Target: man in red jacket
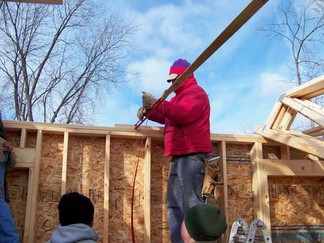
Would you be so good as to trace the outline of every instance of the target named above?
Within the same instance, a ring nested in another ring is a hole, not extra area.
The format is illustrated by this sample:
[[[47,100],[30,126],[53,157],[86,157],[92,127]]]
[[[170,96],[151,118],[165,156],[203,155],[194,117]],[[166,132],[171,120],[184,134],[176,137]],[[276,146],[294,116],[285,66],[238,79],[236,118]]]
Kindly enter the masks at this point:
[[[183,242],[181,238],[181,224],[188,209],[203,202],[201,194],[204,176],[204,160],[212,150],[210,136],[210,105],[208,97],[206,93],[198,84],[193,73],[175,90],[175,96],[169,101],[164,100],[157,108],[150,111],[148,115],[148,119],[165,125],[164,132],[165,156],[172,156],[172,160],[170,164],[168,180],[167,197],[168,219],[169,229],[172,243]],[[172,82],[186,70],[191,64],[183,59],[177,59],[170,68],[168,82]],[[143,109],[141,111],[149,110],[152,105],[156,100],[151,94],[143,91]],[[138,114],[139,118],[143,118],[144,114]]]

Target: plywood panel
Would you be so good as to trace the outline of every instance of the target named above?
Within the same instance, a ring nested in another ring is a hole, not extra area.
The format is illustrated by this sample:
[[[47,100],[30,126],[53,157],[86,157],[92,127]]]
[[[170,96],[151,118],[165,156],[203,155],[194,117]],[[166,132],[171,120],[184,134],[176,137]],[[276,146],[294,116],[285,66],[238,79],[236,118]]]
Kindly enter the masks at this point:
[[[143,197],[143,182],[144,144],[140,140],[132,139],[112,139],[111,150],[110,177],[110,201],[109,218],[110,222],[109,237],[109,242],[129,242],[131,239],[131,220],[130,222],[132,190],[135,170],[138,162],[138,172],[136,178],[134,204],[134,215],[135,237],[140,242],[144,235]]]
[[[67,192],[76,191],[85,195],[90,198],[95,207],[94,222],[93,228],[95,229],[99,236],[99,241],[102,242],[103,236],[104,214],[104,209],[103,205],[104,201],[104,173],[105,151],[105,137],[99,137],[69,136],[69,143],[67,167],[67,180],[66,185]]]
[[[270,206],[271,217],[272,233],[274,242],[287,242],[321,242],[323,241],[324,227],[324,195],[323,191],[324,185],[324,177],[269,177],[269,184]]]
[[[151,149],[152,157],[152,164],[151,162],[152,170],[151,193],[151,198],[152,222],[151,220],[152,226],[151,225],[152,234],[151,239],[153,243],[154,242],[169,243],[169,234],[167,218],[166,196],[167,190],[167,182],[168,178],[169,164],[171,160],[171,157],[165,157],[163,154],[164,148],[163,141],[154,141],[152,144],[152,151]]]
[[[43,242],[49,239],[52,232],[58,223],[58,215],[57,206],[61,196],[61,182],[62,171],[63,149],[63,135],[54,135],[44,134],[43,138],[45,142],[42,145],[42,152],[40,168],[39,179],[39,186],[38,195],[36,216],[35,239],[38,242]]]
[[[26,207],[27,202],[28,180],[28,169],[16,169],[9,171],[7,175],[7,179],[9,187],[9,197],[10,199],[9,206],[14,217],[14,220],[18,230],[21,242],[22,242],[24,234],[25,223]]]
[[[229,222],[234,222],[235,218],[240,217],[244,219],[249,223],[253,222],[254,216],[253,205],[252,184],[251,163],[243,163],[238,162],[234,163],[227,163],[227,168],[228,176],[227,174],[228,186],[228,213],[227,217]]]

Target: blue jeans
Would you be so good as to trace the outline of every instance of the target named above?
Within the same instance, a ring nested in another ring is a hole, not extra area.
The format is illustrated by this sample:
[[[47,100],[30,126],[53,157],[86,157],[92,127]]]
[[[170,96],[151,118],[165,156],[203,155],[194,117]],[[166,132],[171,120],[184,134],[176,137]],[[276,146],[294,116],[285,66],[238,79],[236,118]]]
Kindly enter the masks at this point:
[[[8,160],[8,153],[4,151],[3,158],[0,158],[0,211],[0,243],[19,243],[19,234],[18,234],[16,226],[12,217],[10,209],[2,194],[2,190],[4,185],[4,177],[6,165],[6,163]]]
[[[182,243],[181,232],[181,225],[184,218],[184,215],[188,209],[196,205],[204,203],[201,194],[205,170],[204,165],[204,160],[208,154],[202,153],[198,153],[196,154],[178,156],[174,156],[172,159],[169,170],[167,194],[168,223],[172,243]]]

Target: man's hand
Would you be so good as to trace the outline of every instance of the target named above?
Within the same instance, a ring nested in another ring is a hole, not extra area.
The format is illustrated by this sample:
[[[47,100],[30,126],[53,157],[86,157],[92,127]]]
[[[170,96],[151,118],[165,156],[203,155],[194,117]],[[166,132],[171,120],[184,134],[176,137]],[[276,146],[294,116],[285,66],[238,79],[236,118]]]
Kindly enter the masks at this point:
[[[140,107],[137,112],[137,115],[138,119],[142,121],[144,118],[146,109],[144,107]]]
[[[147,92],[143,91],[142,90],[143,95],[142,96],[143,107],[146,108],[150,108],[157,100],[153,95]]]

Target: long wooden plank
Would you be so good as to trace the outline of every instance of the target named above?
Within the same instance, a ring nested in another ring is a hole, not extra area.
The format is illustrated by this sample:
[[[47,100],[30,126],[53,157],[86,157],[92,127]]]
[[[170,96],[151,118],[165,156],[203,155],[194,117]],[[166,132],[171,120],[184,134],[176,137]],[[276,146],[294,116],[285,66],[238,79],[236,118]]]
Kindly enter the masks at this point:
[[[26,129],[22,129],[21,131],[20,142],[20,148],[25,148],[26,146],[27,132],[27,130]]]
[[[144,243],[150,243],[151,241],[151,138],[147,138],[146,141],[145,148],[144,169]]]
[[[271,112],[267,119],[267,120],[264,126],[265,128],[270,129],[274,128],[276,129],[278,125],[278,120],[280,124],[280,122],[283,116],[286,111],[286,109],[284,105],[280,102],[279,101],[275,103],[274,107],[273,107]]]
[[[279,124],[278,122],[278,127],[272,129],[288,130],[291,126],[297,114],[297,112],[295,110],[291,109],[288,107],[286,107],[286,111],[283,116],[280,122]]]
[[[219,166],[221,168],[222,172],[221,172],[224,185],[223,188],[224,188],[223,195],[223,200],[220,204],[220,206],[222,210],[226,216],[229,214],[228,209],[228,186],[227,167],[227,162],[226,157],[227,159],[226,152],[226,145],[225,141],[221,141],[223,142],[218,143],[219,153],[220,158],[219,163],[220,163]],[[227,242],[227,240],[229,237],[229,228],[224,235],[222,237],[222,243],[225,242]],[[232,222],[229,222],[227,216],[227,224],[231,226]]]
[[[67,177],[67,171],[68,155],[68,151],[69,133],[67,132],[65,132],[64,135],[63,153],[62,170],[62,178],[61,191],[61,195],[64,195],[66,193]]]
[[[103,241],[104,243],[108,243],[109,241],[109,196],[110,186],[109,182],[110,164],[110,143],[111,145],[110,135],[106,135],[105,150],[105,155],[104,174],[104,224],[103,237]]]
[[[7,120],[3,120],[3,123],[7,131],[19,131],[22,129],[26,129],[32,131],[42,130],[43,134],[59,134],[61,135],[67,132],[71,135],[75,135],[86,136],[90,134],[93,136],[104,137],[109,134],[112,137],[135,138],[150,137],[153,139],[163,139],[163,128],[159,127],[143,126],[140,131],[135,131],[132,125],[117,127],[86,126],[78,125],[56,124],[51,124],[35,122],[17,121]],[[212,142],[219,142],[224,141],[228,143],[232,143],[237,144],[241,143],[244,144],[252,144],[258,141],[263,143],[267,143],[268,141],[262,137],[258,136],[248,135],[224,134],[215,134],[215,133],[211,135]]]
[[[294,110],[297,111],[306,117],[313,121],[319,125],[324,126],[324,112],[319,109],[314,108],[317,106],[310,106],[312,105],[308,102],[296,99],[297,98],[293,98],[285,97],[281,102],[290,107]]]
[[[288,97],[299,98],[304,99],[308,99],[324,94],[324,75],[318,77],[292,89],[285,93],[285,96]]]
[[[294,133],[290,131],[283,131],[268,129],[262,129],[261,127],[257,127],[254,131],[258,134],[260,135],[276,141],[305,152],[308,153],[312,154],[320,158],[324,158],[324,141],[322,141],[313,137],[300,133]]]
[[[31,225],[32,217],[33,219],[32,210],[33,204],[35,204],[35,202],[33,202],[33,197],[32,199],[33,193],[33,184],[34,172],[34,168],[30,168],[29,171],[28,183],[27,198],[26,206],[25,221],[24,229],[23,242],[30,243],[32,243],[30,232],[34,230],[33,225]]]
[[[188,77],[191,74],[197,69],[214,53],[229,39],[265,4],[269,0],[252,0],[248,6],[239,14],[221,34],[201,53],[198,57],[186,70],[183,74],[178,77],[168,89],[163,92],[161,99],[165,99],[185,81]]]
[[[262,167],[264,172],[269,176],[324,176],[324,161],[316,160],[268,160],[266,159],[262,161]]]
[[[33,172],[32,189],[32,194],[31,198],[32,202],[31,201],[30,216],[31,214],[29,225],[30,223],[30,233],[28,241],[30,243],[34,243],[35,241],[34,237],[35,237],[36,214],[37,206],[39,180],[40,168],[41,159],[42,143],[42,135],[43,135],[41,130],[39,130],[37,134],[36,149],[36,153],[35,164]]]
[[[267,226],[268,228],[272,228],[270,226],[270,222],[269,218],[267,218],[268,213],[264,211],[268,208],[265,204],[269,203],[268,202],[265,197],[266,195],[265,188],[263,187],[267,186],[266,182],[267,178],[263,175],[263,172],[261,167],[262,155],[262,144],[260,143],[255,143],[252,148],[250,152],[250,156],[252,165],[252,173],[253,171],[252,180],[252,187],[254,198],[254,214],[255,218],[261,219]]]
[[[303,133],[310,136],[324,136],[324,126],[318,126],[304,131],[301,133]]]

